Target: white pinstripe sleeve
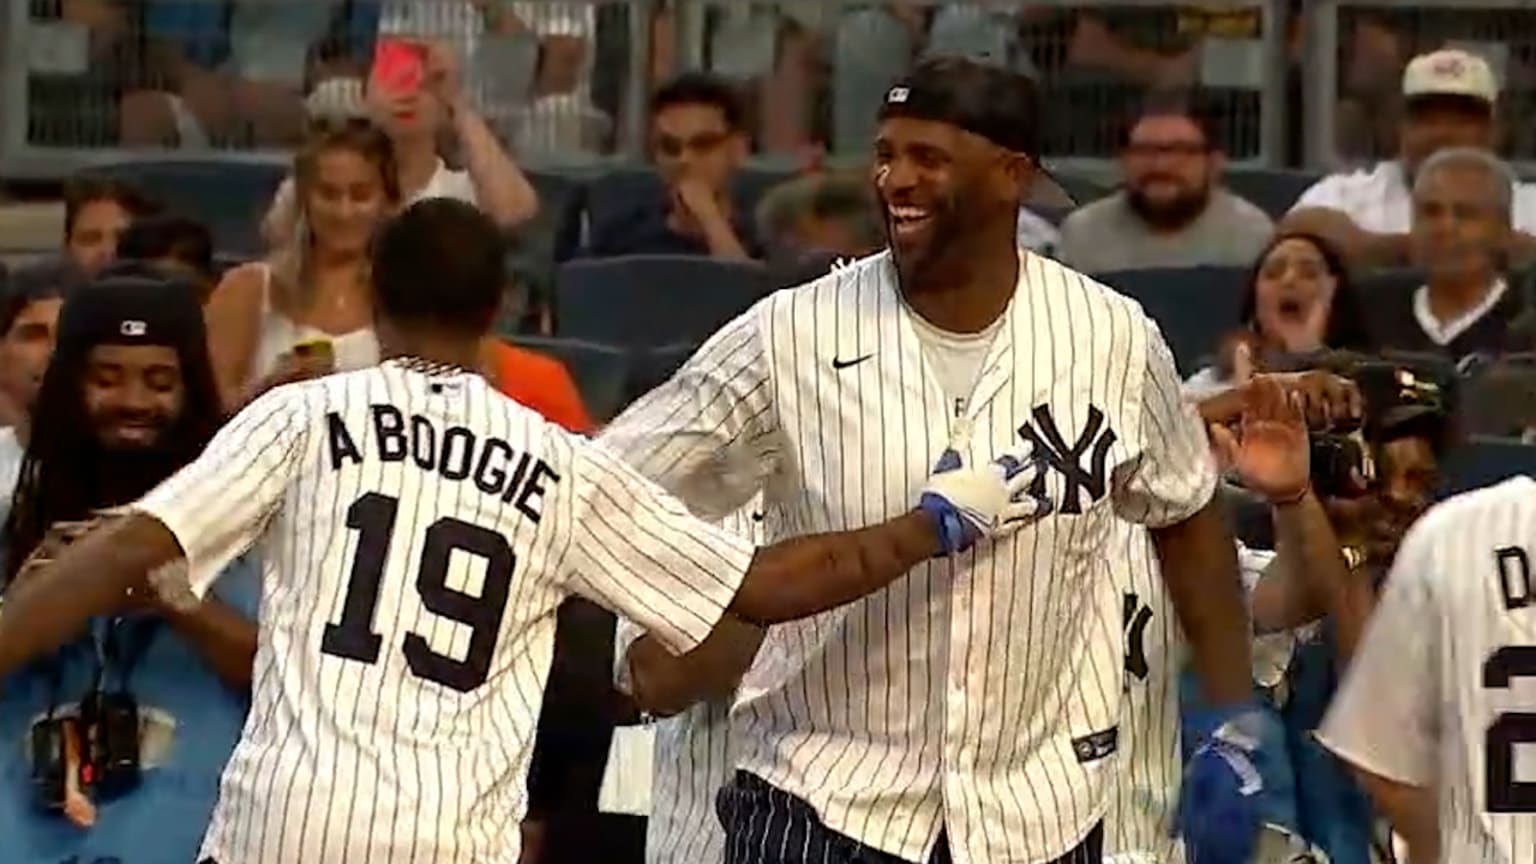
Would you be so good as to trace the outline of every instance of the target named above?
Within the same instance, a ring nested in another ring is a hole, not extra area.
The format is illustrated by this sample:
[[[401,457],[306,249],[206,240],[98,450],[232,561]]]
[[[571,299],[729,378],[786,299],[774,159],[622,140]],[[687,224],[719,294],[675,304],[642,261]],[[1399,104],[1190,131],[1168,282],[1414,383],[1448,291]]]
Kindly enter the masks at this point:
[[[1154,529],[1180,522],[1202,509],[1215,493],[1218,476],[1207,435],[1194,403],[1183,398],[1180,380],[1172,354],[1154,321],[1146,317],[1146,362],[1140,394],[1141,452],[1129,462],[1117,467],[1114,476],[1114,505],[1118,516]]]
[[[289,386],[269,391],[237,414],[215,436],[198,458],[148,493],[132,508],[160,521],[175,536],[187,560],[190,589],[201,599],[226,565],[252,545],[279,504],[296,470],[308,436],[308,414],[303,389]]]
[[[674,654],[691,650],[713,629],[735,596],[756,551],[751,541],[694,517],[682,503],[599,444],[577,443],[572,458],[570,534],[560,569],[573,590],[631,620],[655,636]]]
[[[1345,761],[1392,781],[1417,786],[1430,786],[1436,774],[1440,660],[1438,655],[1441,631],[1426,568],[1432,565],[1435,539],[1428,531],[1410,531],[1397,555],[1379,605],[1373,613],[1365,635],[1317,735],[1318,741]]]
[[[699,516],[721,520],[748,502],[771,470],[777,429],[768,352],[759,324],[765,308],[761,302],[713,335],[672,378],[636,402],[604,430],[599,439],[625,461],[681,499]]]

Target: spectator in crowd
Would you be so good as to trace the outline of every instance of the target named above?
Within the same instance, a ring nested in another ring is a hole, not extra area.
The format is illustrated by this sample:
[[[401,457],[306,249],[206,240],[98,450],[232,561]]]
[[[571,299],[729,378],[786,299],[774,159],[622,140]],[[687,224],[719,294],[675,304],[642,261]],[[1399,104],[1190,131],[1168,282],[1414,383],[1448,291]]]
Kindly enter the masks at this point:
[[[756,235],[762,239],[768,263],[780,276],[780,284],[795,284],[825,274],[833,261],[859,258],[873,253],[885,245],[880,213],[866,177],[818,173],[790,179],[769,190],[759,202],[756,211]]]
[[[1273,223],[1261,209],[1229,192],[1220,182],[1225,161],[1211,113],[1198,106],[1154,101],[1128,128],[1121,151],[1124,188],[1071,214],[1062,225],[1057,255],[1064,263],[1084,272],[1107,272],[1126,269],[1212,265],[1247,265],[1261,251],[1273,233]]]
[[[402,207],[426,198],[448,197],[476,204],[506,230],[518,227],[534,217],[538,208],[537,193],[466,97],[457,58],[449,47],[434,40],[419,43],[424,59],[424,80],[416,90],[401,91],[382,81],[370,80],[365,89],[366,110],[373,123],[386,133],[391,144]],[[291,177],[280,186],[263,224],[263,234],[273,247],[284,245],[292,236],[296,225],[293,184]],[[446,137],[455,140],[467,170],[452,170],[441,157],[438,144]]]
[[[121,616],[92,627],[71,645],[0,683],[0,836],[4,836],[7,861],[194,860],[217,794],[219,777],[244,721],[255,650],[256,574],[247,570],[225,574],[215,591],[220,597],[189,612],[175,611],[158,596],[128,596]],[[222,414],[209,365],[200,307],[190,292],[148,280],[113,278],[87,285],[68,299],[60,317],[58,348],[42,384],[30,440],[6,530],[11,552],[4,571],[8,588],[54,554],[103,510],[131,502],[194,457],[212,434]],[[137,703],[140,782],[118,790],[85,778],[103,778],[100,769],[82,774],[78,743],[90,735],[94,712],[79,705],[98,684]],[[61,723],[63,814],[44,808],[25,747],[38,724]]]
[[[1341,255],[1321,238],[1300,233],[1280,235],[1260,254],[1250,276],[1240,315],[1241,328],[1221,342],[1217,364],[1200,369],[1186,384],[1186,390],[1197,397],[1248,381],[1254,374],[1283,367],[1282,358],[1311,354],[1323,349],[1364,350],[1368,345],[1366,323],[1360,300]]]
[[[308,0],[298,3],[275,4],[261,0],[231,0],[225,4],[149,1],[143,13],[150,41],[147,50],[157,73],[124,94],[120,107],[120,141],[124,147],[291,146],[302,136],[304,116],[303,90],[313,50],[342,19],[345,4],[340,0]]]
[[[65,297],[85,280],[70,258],[58,258],[29,266],[18,271],[13,284],[0,303],[0,393],[5,407],[4,428],[0,428],[0,522],[7,515],[24,453],[30,439],[32,409],[45,371],[54,348],[59,313]]]
[[[66,251],[87,275],[95,275],[115,258],[119,237],[134,220],[159,213],[161,206],[129,184],[111,178],[89,175],[79,175],[66,182],[64,190],[65,215],[64,238]]]
[[[206,300],[217,282],[213,256],[213,240],[210,232],[203,224],[193,219],[177,216],[156,216],[134,222],[119,238],[116,255],[119,260],[143,262],[157,268],[167,275],[187,280],[198,288],[200,298]]]
[[[1532,348],[1529,335],[1512,332],[1511,325],[1526,307],[1519,289],[1511,289],[1506,279],[1515,189],[1518,184],[1510,167],[1487,151],[1473,148],[1449,148],[1428,157],[1415,176],[1410,244],[1412,263],[1426,274],[1426,284],[1411,293],[1381,292],[1371,307],[1373,332],[1381,347],[1448,354],[1454,361],[1473,353],[1492,355]]]
[[[308,377],[370,366],[378,362],[378,345],[372,329],[372,308],[367,253],[373,233],[397,207],[401,197],[393,147],[384,133],[366,121],[319,125],[296,155],[294,165],[297,230],[291,241],[274,250],[266,259],[232,269],[222,279],[206,306],[213,364],[225,406],[232,409],[272,386]]]
[[[742,126],[742,111],[736,93],[724,81],[699,73],[687,73],[662,86],[651,99],[650,151],[667,192],[602,225],[592,225],[590,253],[599,256],[642,254],[695,254],[741,260],[755,257],[758,246],[747,215],[739,212],[732,199],[732,183],[748,152],[748,140]]]
[[[1325,237],[1341,249],[1352,263],[1365,267],[1402,267],[1411,263],[1409,231],[1414,209],[1412,187],[1423,163],[1436,152],[1447,147],[1472,147],[1492,152],[1497,138],[1499,86],[1487,61],[1466,51],[1446,49],[1415,57],[1406,67],[1402,81],[1405,109],[1399,131],[1398,159],[1378,163],[1372,170],[1329,175],[1304,192],[1282,222],[1283,229],[1312,233]],[[1509,243],[1511,261],[1530,261],[1536,246],[1536,187],[1518,183],[1512,194]]]

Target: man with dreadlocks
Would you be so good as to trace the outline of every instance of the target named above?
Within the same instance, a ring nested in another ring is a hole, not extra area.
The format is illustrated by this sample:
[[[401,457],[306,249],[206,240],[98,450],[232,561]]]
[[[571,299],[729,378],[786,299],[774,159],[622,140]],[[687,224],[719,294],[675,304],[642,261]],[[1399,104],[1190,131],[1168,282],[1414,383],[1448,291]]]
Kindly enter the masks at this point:
[[[192,861],[217,793],[217,780],[243,725],[255,648],[256,575],[245,571],[219,583],[224,602],[208,602],[185,614],[147,595],[118,617],[94,620],[74,641],[0,682],[0,836],[17,860],[50,862],[68,860]],[[99,278],[68,297],[59,316],[57,345],[34,404],[31,432],[6,530],[10,551],[4,572],[6,592],[31,580],[48,578],[39,567],[103,510],[132,502],[198,455],[220,423],[220,410],[199,303],[189,288],[152,279],[117,276]],[[110,767],[121,754],[102,755],[101,740],[116,707],[132,703],[137,716],[136,769],[125,773]]]

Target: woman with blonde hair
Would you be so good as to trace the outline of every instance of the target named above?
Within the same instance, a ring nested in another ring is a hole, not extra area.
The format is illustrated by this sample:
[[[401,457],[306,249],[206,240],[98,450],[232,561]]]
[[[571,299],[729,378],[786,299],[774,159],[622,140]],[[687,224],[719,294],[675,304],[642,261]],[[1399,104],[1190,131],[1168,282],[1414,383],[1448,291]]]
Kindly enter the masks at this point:
[[[230,270],[215,290],[206,307],[210,350],[223,403],[230,410],[275,385],[328,373],[367,367],[378,361],[378,345],[373,333],[368,247],[375,230],[396,211],[401,197],[392,145],[386,134],[364,120],[316,125],[296,155],[294,164],[296,219],[294,235],[265,259]]]

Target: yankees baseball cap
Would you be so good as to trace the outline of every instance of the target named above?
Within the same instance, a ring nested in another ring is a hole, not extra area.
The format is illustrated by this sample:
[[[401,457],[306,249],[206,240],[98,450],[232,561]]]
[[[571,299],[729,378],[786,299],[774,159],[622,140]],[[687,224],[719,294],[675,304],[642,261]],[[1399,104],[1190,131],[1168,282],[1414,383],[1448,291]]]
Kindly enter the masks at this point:
[[[1491,66],[1483,57],[1460,49],[1444,49],[1414,57],[1408,64],[1403,75],[1403,96],[1408,99],[1433,96],[1450,96],[1470,98],[1493,105],[1498,101],[1499,86]]]
[[[879,113],[879,120],[906,117],[950,124],[988,140],[1000,147],[1026,156],[1036,167],[1036,177],[1025,195],[1024,205],[1031,207],[1072,208],[1077,203],[1060,182],[1041,164],[1040,143],[1043,120],[1038,88],[1032,78],[990,62],[980,62],[970,58],[946,55],[920,60],[909,73],[887,91]]]

